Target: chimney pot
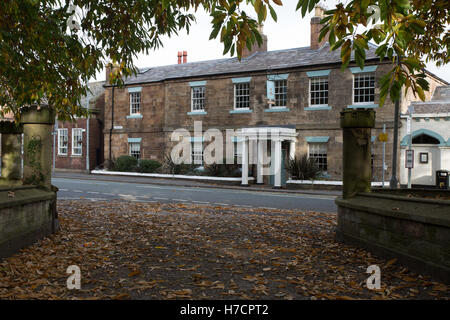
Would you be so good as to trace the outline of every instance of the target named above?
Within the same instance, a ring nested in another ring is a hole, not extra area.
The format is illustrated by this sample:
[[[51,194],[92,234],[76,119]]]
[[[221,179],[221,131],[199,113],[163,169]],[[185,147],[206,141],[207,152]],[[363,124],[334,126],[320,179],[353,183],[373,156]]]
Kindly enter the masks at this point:
[[[315,16],[311,18],[310,27],[311,25],[310,44],[310,48],[314,50],[316,50],[320,48],[326,41],[326,36],[324,37],[320,43],[319,42],[319,38],[321,27],[320,21],[323,19],[325,9],[321,6],[315,6]]]
[[[187,63],[187,51],[183,51],[183,63]]]
[[[181,64],[182,62],[181,58],[182,60],[182,52],[179,51],[178,54],[178,64]]]

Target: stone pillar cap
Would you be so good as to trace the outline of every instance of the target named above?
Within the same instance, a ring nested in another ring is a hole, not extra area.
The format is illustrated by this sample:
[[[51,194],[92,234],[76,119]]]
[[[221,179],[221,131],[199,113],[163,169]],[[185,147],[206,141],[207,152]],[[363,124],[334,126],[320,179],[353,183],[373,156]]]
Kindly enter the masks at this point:
[[[55,110],[49,107],[29,106],[31,107],[25,107],[21,108],[21,118],[20,122],[23,124],[55,124]]]
[[[340,113],[340,124],[341,128],[374,128],[375,124],[375,111],[372,109],[357,109],[355,110],[345,110]]]

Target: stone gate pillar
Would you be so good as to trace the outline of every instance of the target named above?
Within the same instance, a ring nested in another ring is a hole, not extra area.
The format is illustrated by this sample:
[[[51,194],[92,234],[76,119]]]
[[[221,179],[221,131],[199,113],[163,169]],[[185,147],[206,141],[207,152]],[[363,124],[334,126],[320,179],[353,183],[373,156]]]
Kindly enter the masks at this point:
[[[343,198],[351,198],[359,192],[369,192],[371,188],[372,173],[371,170],[371,130],[375,125],[375,111],[370,109],[358,109],[354,110],[346,110],[341,113],[340,123],[343,130]]]
[[[22,141],[23,125],[10,121],[0,121],[1,145],[1,172],[2,182],[10,185],[13,184],[21,184],[22,174],[21,151]]]
[[[23,124],[24,140],[24,163],[23,180],[24,184],[28,184],[40,186],[49,189],[51,188],[52,145],[52,131],[55,118],[55,113],[53,109],[46,107],[27,107],[21,109],[21,123]]]

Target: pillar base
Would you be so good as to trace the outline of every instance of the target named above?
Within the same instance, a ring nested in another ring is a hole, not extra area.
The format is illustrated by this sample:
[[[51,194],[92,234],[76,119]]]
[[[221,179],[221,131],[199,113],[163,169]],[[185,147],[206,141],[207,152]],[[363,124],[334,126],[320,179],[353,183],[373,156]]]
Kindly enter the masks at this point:
[[[254,184],[259,185],[263,185],[266,183],[262,182],[257,182]]]
[[[280,186],[273,186],[272,189],[282,189],[282,187]]]
[[[248,187],[251,185],[247,184],[242,184],[240,186],[244,187]]]

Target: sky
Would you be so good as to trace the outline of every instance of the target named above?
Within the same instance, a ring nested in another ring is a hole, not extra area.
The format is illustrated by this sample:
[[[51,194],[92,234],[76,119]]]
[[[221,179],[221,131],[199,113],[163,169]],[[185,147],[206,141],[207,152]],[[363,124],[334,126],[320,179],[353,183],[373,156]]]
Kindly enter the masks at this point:
[[[193,62],[230,57],[229,53],[223,57],[223,45],[218,39],[208,40],[212,29],[211,19],[209,15],[203,11],[199,10],[195,15],[197,20],[191,27],[189,34],[184,31],[180,32],[178,36],[167,37],[163,38],[163,43],[164,47],[149,53],[149,55],[139,54],[135,61],[135,65],[140,68],[168,65],[177,63],[177,55],[178,51],[187,51],[188,55],[188,62]],[[268,51],[310,46],[310,20],[313,15],[313,12],[302,18],[300,12],[295,10],[297,0],[283,0],[283,6],[276,6],[276,10],[278,17],[278,22],[274,22],[269,14],[264,25],[264,32],[268,38]],[[450,64],[438,68],[432,63],[427,63],[427,70],[435,74],[450,83]],[[103,72],[98,74],[95,80],[100,81],[105,80],[105,73]],[[325,3],[330,7],[331,0]]]

